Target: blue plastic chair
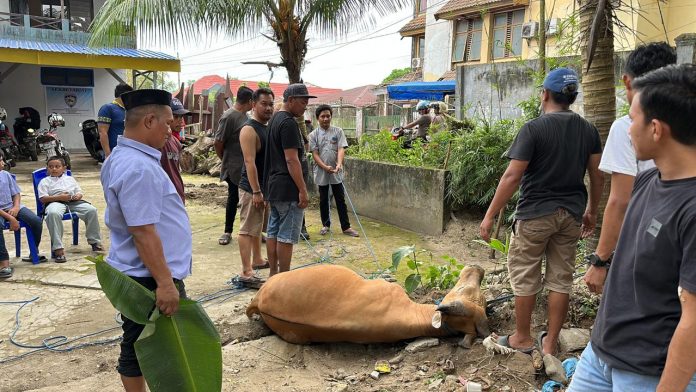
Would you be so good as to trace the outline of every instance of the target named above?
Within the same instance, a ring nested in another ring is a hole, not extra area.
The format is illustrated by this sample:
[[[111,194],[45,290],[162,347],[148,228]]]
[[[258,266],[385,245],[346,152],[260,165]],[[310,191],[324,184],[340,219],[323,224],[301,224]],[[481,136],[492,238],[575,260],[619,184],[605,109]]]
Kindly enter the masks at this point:
[[[37,208],[37,214],[41,219],[45,219],[45,205],[40,201],[38,193],[38,186],[40,181],[47,176],[47,168],[43,168],[34,171],[32,174],[33,185]],[[79,219],[76,213],[74,213],[69,211],[63,215],[62,220],[72,220],[73,240],[72,245],[78,245],[79,231]],[[67,170],[65,174],[69,176],[72,176],[71,170]]]
[[[33,264],[39,264],[39,253],[37,248],[35,244],[35,240],[32,232],[30,228],[23,222],[19,221],[20,226],[20,230],[14,232],[15,243],[16,257],[21,257],[21,229],[24,228],[27,239],[28,245],[30,252],[30,256]],[[5,220],[4,223],[4,230],[10,230],[10,226],[9,222]],[[12,178],[16,180],[16,174],[11,174]]]

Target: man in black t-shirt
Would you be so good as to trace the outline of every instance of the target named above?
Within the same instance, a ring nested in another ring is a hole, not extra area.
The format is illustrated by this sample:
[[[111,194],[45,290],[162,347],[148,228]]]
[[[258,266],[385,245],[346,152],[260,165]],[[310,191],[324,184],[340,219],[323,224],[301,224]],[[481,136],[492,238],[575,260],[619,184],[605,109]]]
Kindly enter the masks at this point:
[[[520,191],[508,256],[508,268],[515,299],[516,328],[514,334],[500,338],[499,343],[525,352],[531,352],[536,346],[529,326],[537,295],[545,286],[548,290],[548,332],[542,332],[537,339],[543,354],[555,354],[559,333],[566,318],[575,267],[576,246],[580,237],[590,235],[594,229],[598,204],[603,184],[603,177],[598,167],[601,156],[601,142],[597,128],[569,109],[578,94],[578,75],[569,68],[559,68],[550,72],[544,81],[541,98],[543,115],[524,124],[507,153],[510,163],[500,182],[480,228],[482,238],[488,242],[495,215],[507,204],[519,186]],[[588,171],[590,180],[590,192],[589,203],[584,177]],[[544,275],[542,280],[542,258],[546,259]]]
[[[696,238],[696,111],[696,67],[692,65],[663,67],[636,79],[632,83],[634,94],[629,113],[632,121],[629,130],[632,144],[639,160],[653,159],[657,168],[638,173],[620,234],[615,254],[608,274],[590,343],[583,353],[568,391],[578,392],[613,391],[696,391]]]
[[[295,118],[303,115],[310,98],[317,98],[309,95],[306,85],[298,83],[288,86],[284,93],[282,110],[273,115],[268,125],[268,140],[264,164],[265,198],[270,203],[271,211],[267,231],[267,250],[271,276],[279,272],[289,271],[292,255],[293,245],[298,243],[303,219],[303,211],[309,202],[304,177],[308,174],[303,172],[307,167],[303,140]]]

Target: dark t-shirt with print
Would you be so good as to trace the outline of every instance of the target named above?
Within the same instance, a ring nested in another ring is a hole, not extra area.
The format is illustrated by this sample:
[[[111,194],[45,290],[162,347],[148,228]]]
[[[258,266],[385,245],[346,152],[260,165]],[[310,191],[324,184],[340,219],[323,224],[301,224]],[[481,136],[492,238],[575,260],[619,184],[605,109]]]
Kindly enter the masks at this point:
[[[267,201],[299,201],[299,191],[288,170],[284,149],[297,149],[300,162],[304,172],[306,157],[302,136],[299,127],[292,114],[286,111],[280,111],[273,115],[268,125],[268,135],[264,165],[265,196]]]
[[[529,162],[521,181],[519,198],[515,218],[521,220],[527,220],[549,215],[559,208],[564,208],[578,220],[582,218],[587,202],[587,193],[584,178],[590,155],[601,153],[601,142],[597,128],[577,114],[569,110],[545,114],[523,125],[507,153],[507,158]]]
[[[592,346],[597,355],[611,367],[647,375],[660,376],[664,368],[669,345],[681,316],[681,307],[678,295],[678,286],[692,293],[696,293],[696,197],[696,178],[667,181],[661,180],[657,168],[638,173],[629,207],[626,213],[615,254],[605,285],[592,336]]]

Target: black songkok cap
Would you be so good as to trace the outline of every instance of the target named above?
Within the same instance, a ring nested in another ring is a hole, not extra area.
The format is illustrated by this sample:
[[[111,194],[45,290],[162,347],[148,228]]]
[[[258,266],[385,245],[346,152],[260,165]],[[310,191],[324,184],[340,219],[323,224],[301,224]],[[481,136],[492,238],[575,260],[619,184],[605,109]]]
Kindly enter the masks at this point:
[[[125,109],[128,110],[141,106],[148,105],[158,105],[169,106],[172,98],[172,94],[164,90],[154,89],[139,89],[141,90],[136,90],[125,93],[120,96],[123,102]]]

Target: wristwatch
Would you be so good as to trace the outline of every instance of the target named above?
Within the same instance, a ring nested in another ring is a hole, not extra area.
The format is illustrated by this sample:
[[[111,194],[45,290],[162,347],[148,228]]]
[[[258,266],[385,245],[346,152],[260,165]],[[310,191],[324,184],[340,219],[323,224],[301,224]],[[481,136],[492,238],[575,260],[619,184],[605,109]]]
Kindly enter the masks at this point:
[[[607,260],[601,260],[601,258],[595,253],[593,253],[585,257],[585,261],[589,263],[591,265],[597,267],[607,267],[611,264],[613,257],[614,253],[612,251],[612,253]]]

